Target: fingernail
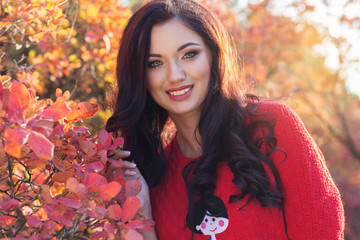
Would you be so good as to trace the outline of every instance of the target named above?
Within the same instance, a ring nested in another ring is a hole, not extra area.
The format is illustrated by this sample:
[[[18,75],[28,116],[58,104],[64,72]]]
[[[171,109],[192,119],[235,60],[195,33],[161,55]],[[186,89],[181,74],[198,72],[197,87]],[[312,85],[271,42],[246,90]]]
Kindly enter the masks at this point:
[[[127,170],[126,169],[125,174],[130,175],[136,175],[136,172],[131,170]]]
[[[132,153],[129,151],[124,151],[124,153],[130,155]]]
[[[135,167],[138,166],[134,163],[130,163],[131,168],[132,167]]]

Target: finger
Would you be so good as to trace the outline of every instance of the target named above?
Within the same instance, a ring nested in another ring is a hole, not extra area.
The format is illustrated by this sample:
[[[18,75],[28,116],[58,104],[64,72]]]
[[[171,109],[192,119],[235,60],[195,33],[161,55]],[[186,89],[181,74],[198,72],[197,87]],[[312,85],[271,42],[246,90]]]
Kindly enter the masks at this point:
[[[122,167],[124,168],[135,169],[136,168],[136,164],[132,162],[126,161],[122,161],[122,165],[123,163]]]
[[[131,170],[127,169],[124,173],[125,176],[134,176],[138,173],[135,171]]]
[[[111,158],[116,159],[129,157],[131,153],[130,151],[122,150],[117,150],[113,149],[115,150],[110,150],[108,153],[108,158]]]

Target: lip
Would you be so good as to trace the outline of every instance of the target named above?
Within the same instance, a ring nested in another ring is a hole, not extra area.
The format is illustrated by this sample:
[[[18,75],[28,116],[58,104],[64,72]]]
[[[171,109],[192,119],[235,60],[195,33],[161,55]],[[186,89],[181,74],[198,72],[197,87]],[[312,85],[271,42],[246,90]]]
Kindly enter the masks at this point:
[[[175,88],[172,88],[165,91],[167,92],[180,91],[189,87],[192,87],[194,85],[192,84],[188,84],[190,85],[186,85]]]
[[[217,230],[217,227],[215,227],[215,229],[209,231],[213,232]]]
[[[166,90],[166,93],[169,98],[174,101],[182,101],[188,98],[192,93],[194,85],[183,85],[185,86],[176,87],[178,88],[173,88]],[[178,91],[184,90],[184,89],[188,88],[190,87],[189,91],[188,91],[185,93],[184,94],[175,96],[170,94],[169,92]]]

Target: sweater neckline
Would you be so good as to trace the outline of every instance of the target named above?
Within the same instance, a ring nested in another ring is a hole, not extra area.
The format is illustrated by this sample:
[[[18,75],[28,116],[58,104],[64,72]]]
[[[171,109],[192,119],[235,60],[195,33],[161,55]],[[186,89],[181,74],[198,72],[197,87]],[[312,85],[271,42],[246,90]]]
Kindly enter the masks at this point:
[[[201,157],[203,155],[201,155],[197,157],[188,157],[184,156],[180,149],[180,148],[177,141],[177,132],[174,137],[172,143],[173,141],[173,149],[174,149],[177,156],[181,158],[181,160],[186,161],[184,162],[189,162],[197,159]]]

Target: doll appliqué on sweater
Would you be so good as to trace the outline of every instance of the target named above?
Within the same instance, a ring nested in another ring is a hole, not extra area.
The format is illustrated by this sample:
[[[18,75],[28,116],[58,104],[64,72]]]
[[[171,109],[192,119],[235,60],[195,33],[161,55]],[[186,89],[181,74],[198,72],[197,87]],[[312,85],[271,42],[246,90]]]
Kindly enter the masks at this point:
[[[208,240],[217,240],[215,235],[224,232],[227,228],[229,223],[229,219],[226,207],[222,200],[216,196],[212,196],[211,198],[206,201],[202,199],[198,200],[195,204],[195,216],[194,221],[190,221],[189,216],[186,217],[187,225],[193,233],[202,234],[209,236]]]

